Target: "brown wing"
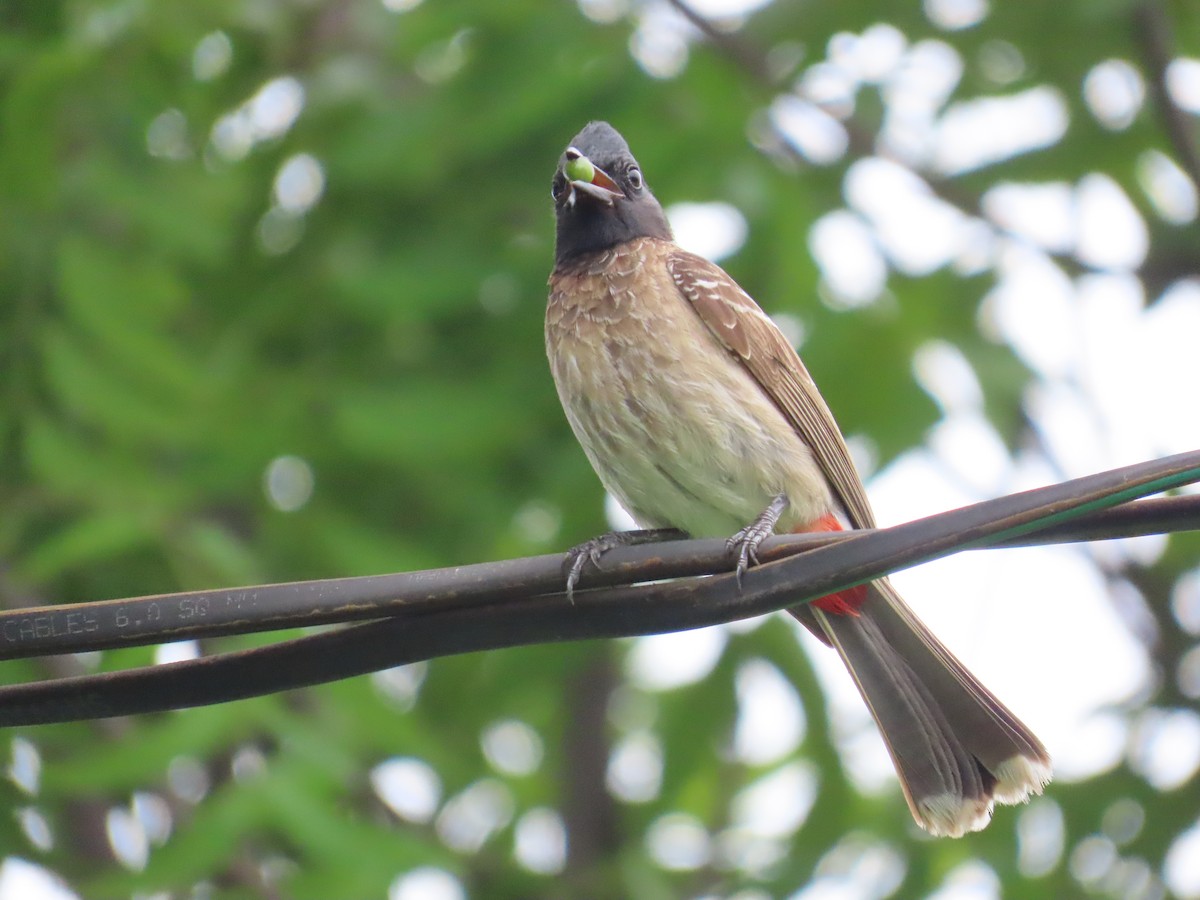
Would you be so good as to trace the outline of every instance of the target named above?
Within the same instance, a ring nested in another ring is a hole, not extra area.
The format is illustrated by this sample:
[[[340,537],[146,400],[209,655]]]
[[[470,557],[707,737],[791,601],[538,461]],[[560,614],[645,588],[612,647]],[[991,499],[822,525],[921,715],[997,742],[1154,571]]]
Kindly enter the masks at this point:
[[[854,528],[874,527],[874,518],[866,494],[837,424],[802,361],[780,330],[737,283],[718,266],[696,255],[680,250],[669,255],[666,263],[677,287],[712,333],[735,356],[811,448]]]

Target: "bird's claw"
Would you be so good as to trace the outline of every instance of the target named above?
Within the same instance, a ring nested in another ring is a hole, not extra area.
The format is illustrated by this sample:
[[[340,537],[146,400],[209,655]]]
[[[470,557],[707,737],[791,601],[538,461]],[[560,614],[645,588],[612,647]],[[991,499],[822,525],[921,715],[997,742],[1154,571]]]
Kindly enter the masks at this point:
[[[567,569],[566,594],[569,602],[573,603],[573,595],[586,565],[590,562],[593,567],[598,567],[601,557],[608,551],[624,544],[620,532],[610,532],[590,539],[574,547],[567,552],[565,569]]]
[[[737,554],[737,562],[735,571],[737,584],[740,590],[742,584],[743,576],[751,564],[758,565],[759,561],[757,554],[758,548],[767,537],[772,533],[771,529],[763,530],[759,527],[757,521],[741,529],[726,541],[727,550]]]
[[[731,536],[726,542],[727,551],[737,553],[737,562],[735,572],[738,589],[742,587],[743,576],[751,564],[759,565],[757,552],[762,543],[772,534],[788,502],[785,494],[779,494],[773,498],[765,509],[750,523]]]
[[[623,546],[631,546],[669,540],[676,540],[686,538],[687,534],[675,528],[651,528],[629,531],[615,531],[600,535],[578,545],[567,552],[564,567],[567,573],[566,590],[568,601],[573,603],[573,594],[586,565],[590,562],[593,567],[598,567],[602,556],[610,550]]]

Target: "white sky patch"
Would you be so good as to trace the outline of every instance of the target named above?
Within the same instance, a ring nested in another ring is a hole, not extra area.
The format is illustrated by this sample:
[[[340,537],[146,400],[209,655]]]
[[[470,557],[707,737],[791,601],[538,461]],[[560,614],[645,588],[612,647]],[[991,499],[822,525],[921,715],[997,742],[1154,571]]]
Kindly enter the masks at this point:
[[[876,23],[857,35],[845,33],[836,34],[830,41],[827,50],[828,61],[861,83],[877,83],[883,81],[893,74],[904,58],[907,40],[903,33],[888,23]]]
[[[897,269],[909,275],[927,274],[950,263],[960,252],[966,217],[962,212],[937,198],[924,180],[906,167],[878,157],[868,157],[850,165],[844,183],[844,192],[850,206],[862,214],[874,227],[876,238]]]
[[[736,676],[736,690],[738,702],[738,713],[734,735],[734,752],[738,760],[748,765],[766,765],[793,753],[803,739],[806,725],[804,710],[795,689],[774,666],[763,660],[755,659],[741,665]]]
[[[1119,846],[1126,846],[1136,839],[1142,832],[1147,822],[1147,811],[1142,803],[1128,797],[1122,797],[1113,801],[1104,812],[1101,821],[1101,828],[1104,834],[1109,837]]]
[[[981,409],[983,404],[983,391],[972,366],[956,345],[942,340],[930,340],[920,346],[914,354],[913,363],[914,374],[921,387],[937,402],[944,412],[972,412]]]
[[[663,771],[662,747],[656,735],[648,731],[638,731],[625,736],[614,747],[608,763],[606,774],[606,784],[612,795],[627,803],[647,803],[657,797],[660,789]]]
[[[265,82],[256,93],[236,109],[222,117],[213,125],[211,141],[219,155],[228,161],[236,161],[245,157],[257,143],[279,138],[288,132],[302,111],[305,103],[305,92],[301,83],[293,76],[281,76]]]
[[[1154,443],[1154,423],[1148,422],[1146,430],[1137,430],[1145,412],[1136,406],[1120,407],[1087,388],[1085,375],[1075,379],[1033,384],[1026,392],[1025,407],[1059,472],[1051,475],[1041,473],[1027,484],[1042,484],[1062,477],[1072,478],[1138,462],[1161,455]],[[1090,547],[1091,556],[1109,569],[1115,569],[1128,560],[1148,566],[1165,551],[1165,538],[1161,535],[1146,535],[1141,537],[1097,542]],[[1115,581],[1108,586],[1115,599],[1120,599],[1121,592],[1133,592],[1134,588],[1126,583]],[[1140,605],[1141,600],[1133,599],[1134,605]]]
[[[298,215],[305,214],[317,203],[324,191],[325,183],[324,171],[319,161],[310,154],[300,153],[290,157],[281,165],[274,182],[273,191],[277,205],[287,212]]]
[[[1119,462],[1132,463],[1158,455],[1159,447],[1154,435],[1161,427],[1147,411],[1141,392],[1160,393],[1162,385],[1155,386],[1140,372],[1143,355],[1154,353],[1154,347],[1145,338],[1144,298],[1141,283],[1133,275],[1095,275],[1079,279],[1077,286],[1080,331],[1077,337],[1080,348],[1078,379],[1095,409],[1108,451],[1095,462],[1103,469]],[[1164,411],[1155,405],[1154,412]]]
[[[440,868],[426,866],[414,869],[398,877],[388,889],[388,900],[465,900],[466,896],[464,888],[455,876]]]
[[[1117,860],[1117,854],[1115,846],[1109,838],[1093,834],[1084,838],[1077,843],[1070,854],[1068,866],[1072,876],[1086,887],[1098,888],[1101,880],[1111,872]]]
[[[1172,589],[1171,604],[1172,613],[1180,627],[1189,635],[1200,635],[1200,569],[1192,569],[1178,580]]]
[[[1144,260],[1149,248],[1149,235],[1145,223],[1122,188],[1107,174],[1093,173],[1083,177],[1077,186],[1078,243],[1076,254],[1087,265],[1105,269],[1137,269]]]
[[[142,826],[150,843],[155,846],[162,846],[170,836],[174,821],[170,805],[163,797],[156,793],[148,791],[139,791],[134,793],[131,799],[131,811]]]
[[[677,203],[667,207],[665,211],[677,242],[682,247],[711,261],[716,262],[736,253],[744,244],[748,235],[748,225],[742,213],[732,204],[721,202],[702,203]]]
[[[486,728],[481,737],[481,744],[485,755],[492,767],[503,774],[522,776],[532,774],[540,765],[543,755],[543,746],[541,738],[535,730],[525,723],[513,718],[493,723]]]
[[[886,898],[893,895],[902,882],[906,869],[906,858],[890,844],[867,840],[861,832],[852,832],[845,836],[821,858],[816,867],[816,878],[805,888],[792,896],[789,900],[862,900],[866,898]]]
[[[1002,895],[1000,879],[991,867],[978,860],[970,860],[960,864],[948,873],[939,889],[927,896],[925,900],[1000,900]]]
[[[1171,846],[1164,861],[1164,877],[1166,884],[1174,896],[1188,900],[1200,897],[1200,820],[1190,828],[1180,834]]]
[[[809,251],[820,268],[824,285],[841,307],[852,308],[867,305],[879,297],[886,285],[887,265],[870,228],[860,217],[848,210],[842,209],[825,214],[814,223],[809,232]]]
[[[292,127],[304,107],[305,91],[301,83],[294,77],[284,76],[267,81],[248,102],[245,108],[253,138],[257,142],[281,137]]]
[[[1057,253],[1068,252],[1074,248],[1076,240],[1076,222],[1074,192],[1071,185],[1065,182],[1021,183],[1001,182],[985,192],[980,203],[991,221],[1008,233],[1025,239],[1046,250]]]
[[[965,29],[978,24],[987,16],[989,9],[988,0],[924,0],[923,6],[926,16],[935,26],[949,31]]]
[[[1074,286],[1058,266],[1044,254],[1032,248],[1009,241],[1002,244],[997,262],[997,283],[985,296],[980,306],[980,325],[985,335],[1005,341],[1027,365],[1043,376],[1052,377],[1064,374],[1070,369],[1075,355],[1074,338],[1077,325],[1074,312]]]
[[[1076,477],[1103,469],[1110,458],[1101,421],[1085,394],[1073,380],[1035,382],[1027,389],[1024,405],[1038,428],[1039,436],[1049,449],[1051,457],[1066,477]]]
[[[838,161],[844,156],[848,146],[848,138],[844,127],[832,116],[813,103],[791,94],[777,96],[769,108],[769,116],[773,126],[794,150],[814,165],[829,165]]]
[[[1184,709],[1167,710],[1152,708],[1140,712],[1134,725],[1130,761],[1131,767],[1145,778],[1150,785],[1160,792],[1175,790],[1188,782],[1200,767],[1200,716],[1194,710]]]
[[[555,810],[539,807],[528,811],[519,818],[514,829],[514,854],[519,863],[528,870],[541,874],[549,875],[558,873],[565,867],[567,847],[566,829],[561,817]]]
[[[1178,57],[1169,63],[1165,75],[1167,89],[1173,101],[1183,109],[1192,114],[1200,115],[1200,59],[1188,57]]]
[[[1195,416],[1179,415],[1179,394],[1166,386],[1200,383],[1200,360],[1193,350],[1194,335],[1200,332],[1200,282],[1177,282],[1155,305],[1145,308],[1141,284],[1132,274],[1091,275],[1073,284],[1047,261],[1028,254],[1016,254],[1026,262],[1013,264],[985,300],[984,316],[1044,379],[1029,386],[1026,406],[1067,474],[1078,475],[1200,446],[1200,423]]]
[[[9,779],[28,796],[36,796],[40,787],[41,765],[41,756],[36,744],[27,738],[18,736],[11,740],[11,760],[6,772]]]
[[[803,321],[797,316],[787,312],[780,311],[770,314],[770,318],[783,334],[791,346],[798,349],[802,347],[807,337],[807,333]]]
[[[127,869],[134,871],[142,871],[148,862],[150,846],[147,834],[141,823],[127,807],[114,807],[109,809],[105,819],[107,836],[110,847],[116,860]]]
[[[632,0],[577,0],[580,9],[587,18],[600,24],[611,24],[618,21],[628,13]]]
[[[1140,186],[1150,200],[1157,214],[1166,222],[1176,225],[1182,225],[1195,221],[1198,211],[1197,188],[1179,165],[1171,158],[1160,151],[1151,149],[1146,151],[1139,156],[1137,164],[1137,175]]]
[[[29,842],[31,846],[44,853],[48,852],[54,848],[55,836],[46,817],[37,807],[31,806],[18,807],[13,810],[13,815],[24,836]]]
[[[0,864],[0,900],[79,900],[79,896],[54,872],[36,864],[15,856],[6,856]]]
[[[409,821],[420,823],[429,821],[437,810],[442,790],[440,779],[432,767],[420,759],[396,757],[375,766],[370,773],[370,780],[377,797],[398,816]]]
[[[963,72],[963,61],[956,50],[942,41],[925,40],[914,45],[905,52],[900,63],[883,83],[881,93],[886,105],[884,122],[879,135],[879,142],[887,155],[920,168],[927,166],[935,149],[934,125],[938,115],[958,84]]]
[[[635,530],[641,526],[613,495],[606,493],[605,502],[605,511],[606,519],[611,529],[615,531]]]
[[[663,691],[694,683],[709,674],[720,658],[726,643],[725,633],[719,626],[634,638],[626,659],[626,670],[631,680],[636,686],[649,691]]]
[[[908,49],[885,89],[885,97],[891,107],[906,111],[931,112],[942,107],[949,99],[958,85],[964,69],[962,58],[954,47],[940,40],[928,39],[914,44]]]
[[[508,824],[514,813],[515,802],[508,787],[497,779],[486,778],[475,782],[447,801],[436,819],[436,830],[443,842],[452,849],[464,853],[476,853],[495,832]]]
[[[1064,781],[1080,781],[1115,768],[1124,759],[1129,733],[1129,723],[1127,717],[1120,713],[1100,711],[1080,718],[1069,742],[1058,744],[1052,751],[1055,778]]]
[[[1012,463],[1005,445],[993,426],[982,412],[954,412],[935,425],[929,435],[928,446],[942,463],[948,478],[983,497],[1003,493],[1005,483],[1010,476]]]
[[[637,26],[629,40],[629,51],[636,62],[651,77],[661,79],[671,79],[681,74],[687,64],[689,52],[688,36],[695,32],[694,27],[676,10],[664,3],[653,3],[645,6],[639,14]]]
[[[188,756],[175,756],[167,766],[167,781],[171,794],[186,804],[194,805],[202,801],[211,788],[211,779],[208,769],[195,758]]]
[[[838,65],[827,62],[819,62],[807,68],[802,75],[797,86],[798,92],[806,99],[811,101],[827,112],[839,119],[846,119],[854,113],[856,93],[859,85],[858,79],[850,72]]]
[[[414,705],[419,694],[420,689],[428,670],[428,662],[422,661],[381,670],[371,674],[370,679],[374,687],[387,699],[399,709],[406,711]]]
[[[772,0],[689,0],[689,8],[706,18],[719,20],[724,19],[738,19],[756,11],[768,5]]]
[[[195,640],[184,640],[157,645],[154,650],[154,663],[158,665],[190,660],[199,658],[201,654],[199,642]]]
[[[1121,59],[1111,59],[1102,62],[1093,67],[1085,77],[1083,85],[1083,97],[1089,109],[1100,124],[1112,130],[1123,130],[1133,123],[1145,100],[1145,83],[1140,71],[1128,61]]]
[[[819,780],[815,766],[806,761],[796,761],[767,774],[740,791],[731,804],[731,822],[733,827],[763,837],[788,837],[803,825],[817,797]]]
[[[982,274],[990,270],[997,256],[1000,237],[992,226],[984,220],[976,218],[964,218],[958,237],[958,252],[952,264],[952,271],[963,277],[971,277]]]
[[[1130,354],[1129,371],[1140,375],[1142,389],[1134,392],[1145,420],[1153,423],[1152,434],[1156,444],[1165,452],[1180,452],[1200,446],[1200,416],[1181,414],[1178,391],[1170,386],[1200,385],[1200,354],[1196,353],[1195,336],[1200,333],[1200,281],[1190,280],[1177,283],[1142,315],[1138,349]]]
[[[649,854],[660,867],[672,871],[682,871],[698,869],[710,859],[711,847],[708,833],[701,822],[693,816],[682,813],[669,813],[653,821],[646,835],[646,846]]]
[[[1065,134],[1068,121],[1068,109],[1065,100],[1054,87],[1039,86],[1011,96],[975,99],[955,104],[947,109],[937,127],[933,165],[936,170],[947,175],[959,175],[1025,153],[1053,145]]]
[[[1065,824],[1061,807],[1049,797],[1034,799],[1019,815],[1017,822],[1018,852],[1018,867],[1023,877],[1034,878],[1049,874],[1060,863],[1064,849],[1065,837]]]
[[[219,77],[227,71],[232,61],[233,55],[232,43],[226,33],[218,30],[209,33],[199,40],[193,51],[192,62],[193,75],[197,81],[210,81]]]
[[[1148,447],[1153,433],[1140,435],[1114,433],[1110,426],[1113,420],[1106,417],[1106,412],[1127,421],[1132,417],[1141,417],[1138,410],[1098,406],[1095,397],[1082,388],[1074,378],[1060,381],[1044,381],[1033,384],[1027,389],[1024,404],[1057,466],[1066,477],[1077,477],[1120,465],[1133,463],[1154,455],[1150,452],[1138,452],[1137,447]]]
[[[1193,646],[1190,650],[1183,654],[1175,674],[1175,680],[1182,694],[1190,699],[1200,699],[1200,646]]]

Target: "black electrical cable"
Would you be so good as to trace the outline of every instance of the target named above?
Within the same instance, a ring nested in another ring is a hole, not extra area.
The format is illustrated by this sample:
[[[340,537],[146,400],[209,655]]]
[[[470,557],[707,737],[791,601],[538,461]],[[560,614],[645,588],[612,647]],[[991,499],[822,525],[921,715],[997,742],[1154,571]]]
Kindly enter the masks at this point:
[[[426,605],[476,604],[557,591],[563,584],[561,553],[496,562],[403,573],[187,592],[64,605],[36,607],[0,612],[0,660],[300,627],[346,623],[397,615],[417,615]],[[1135,501],[1080,516],[1072,521],[991,545],[997,547],[1111,539],[1200,528],[1200,494]],[[723,540],[677,540],[663,543],[615,548],[603,558],[601,571],[589,570],[582,587],[719,573],[728,570],[730,559]],[[770,538],[759,551],[760,560],[767,562],[858,536],[871,535],[874,530],[783,535]]]
[[[1036,529],[1057,528],[1067,520],[1144,495],[1200,480],[1200,450],[992,500],[871,533],[863,533],[751,569],[738,589],[732,575],[577,592],[572,604],[559,592],[489,599],[487,593],[410,606],[390,618],[281,642],[275,645],[153,667],[0,688],[0,726],[124,715],[213,703],[314,684],[437,656],[538,642],[647,634],[692,628],[771,612],[955,552],[1014,540]]]

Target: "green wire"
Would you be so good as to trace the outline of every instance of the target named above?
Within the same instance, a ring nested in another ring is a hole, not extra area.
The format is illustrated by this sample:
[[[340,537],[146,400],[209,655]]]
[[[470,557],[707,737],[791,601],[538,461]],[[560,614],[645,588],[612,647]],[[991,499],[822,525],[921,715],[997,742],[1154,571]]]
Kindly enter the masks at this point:
[[[985,538],[962,545],[964,549],[981,544],[991,544],[1010,537],[1014,537],[1071,519],[1088,512],[1102,510],[1132,500],[1198,481],[1200,481],[1200,466],[1138,484],[1091,501],[1040,517],[1031,521],[993,534]]]

